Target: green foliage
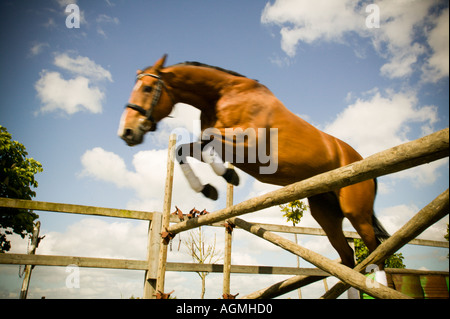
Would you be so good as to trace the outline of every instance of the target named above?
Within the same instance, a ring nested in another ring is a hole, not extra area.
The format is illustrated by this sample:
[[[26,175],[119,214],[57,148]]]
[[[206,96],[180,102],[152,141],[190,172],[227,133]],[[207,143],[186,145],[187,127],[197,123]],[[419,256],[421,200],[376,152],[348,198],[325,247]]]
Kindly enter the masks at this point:
[[[303,213],[307,210],[308,206],[302,201],[300,200],[296,200],[284,205],[280,205],[281,210],[284,214],[283,217],[286,217],[288,222],[291,221],[295,227],[298,224],[303,216]]]
[[[444,235],[444,237],[448,242],[449,240],[449,224],[447,224],[447,233],[448,234]],[[449,254],[448,253],[447,258],[449,258]]]
[[[359,263],[369,256],[369,250],[361,239],[354,239],[355,247],[355,253],[358,264]],[[388,268],[398,268],[402,269],[406,268],[406,267],[403,262],[404,258],[402,254],[403,253],[396,253],[391,256],[385,260],[385,267]]]
[[[20,199],[30,199],[36,195],[32,188],[38,187],[38,184],[34,177],[35,174],[43,171],[41,164],[32,158],[27,158],[27,153],[24,145],[16,141],[12,141],[11,135],[4,127],[0,125],[0,197]],[[33,230],[33,222],[39,217],[30,210],[20,209],[0,208],[0,230],[5,233],[0,233],[0,253],[8,251],[11,247],[10,243],[5,236],[14,233],[20,234],[23,239],[27,233],[31,234]]]

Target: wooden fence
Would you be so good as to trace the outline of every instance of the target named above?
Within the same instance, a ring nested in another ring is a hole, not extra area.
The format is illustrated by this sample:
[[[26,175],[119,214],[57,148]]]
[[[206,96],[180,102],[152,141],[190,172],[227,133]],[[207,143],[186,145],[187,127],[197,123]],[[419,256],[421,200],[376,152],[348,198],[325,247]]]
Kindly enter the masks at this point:
[[[0,207],[4,207],[136,219],[149,221],[148,252],[147,260],[130,260],[65,256],[53,256],[14,254],[0,254],[0,264],[15,264],[61,266],[72,264],[83,267],[127,269],[145,270],[144,298],[164,297],[164,280],[166,271],[195,271],[224,272],[224,297],[230,297],[229,277],[232,273],[286,274],[296,276],[248,295],[243,298],[268,298],[280,295],[331,275],[338,278],[342,281],[329,290],[322,298],[336,298],[351,285],[376,298],[409,298],[405,295],[388,287],[369,288],[377,286],[373,282],[367,286],[367,278],[361,274],[369,264],[375,264],[396,251],[407,243],[449,248],[448,242],[421,240],[413,239],[434,223],[448,214],[449,197],[448,189],[420,211],[404,226],[375,250],[366,260],[356,266],[353,270],[307,249],[291,242],[272,232],[304,233],[309,234],[324,235],[323,231],[319,229],[250,223],[238,218],[238,216],[346,186],[434,161],[449,156],[449,130],[445,129],[414,141],[400,145],[344,167],[339,168],[290,185],[283,188],[232,206],[232,199],[227,199],[227,207],[210,214],[180,222],[178,218],[170,214],[175,144],[176,138],[172,135],[169,142],[167,174],[163,212],[147,212],[86,206],[0,198]],[[303,258],[318,267],[313,269],[281,267],[231,265],[231,233],[225,232],[228,236],[225,252],[225,265],[215,265],[184,263],[166,263],[168,240],[180,232],[203,225],[223,226],[225,222],[233,224]],[[346,232],[348,238],[360,238],[355,232]],[[229,185],[228,194],[232,193],[232,189]]]

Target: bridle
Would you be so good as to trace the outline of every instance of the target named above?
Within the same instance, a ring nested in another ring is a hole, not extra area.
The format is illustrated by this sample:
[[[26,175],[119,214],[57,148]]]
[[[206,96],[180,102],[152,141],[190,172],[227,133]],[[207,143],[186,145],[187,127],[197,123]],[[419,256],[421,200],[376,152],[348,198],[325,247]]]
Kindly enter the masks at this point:
[[[136,111],[145,116],[147,120],[151,122],[153,127],[156,123],[152,115],[154,109],[159,102],[161,95],[163,86],[168,93],[167,87],[163,81],[160,76],[154,74],[146,73],[141,73],[136,76],[136,81],[140,80],[142,77],[149,76],[157,79],[158,80],[155,87],[151,104],[150,108],[147,110],[140,106],[139,105],[130,103],[126,104],[125,108],[130,108]],[[169,93],[169,96],[173,99]]]

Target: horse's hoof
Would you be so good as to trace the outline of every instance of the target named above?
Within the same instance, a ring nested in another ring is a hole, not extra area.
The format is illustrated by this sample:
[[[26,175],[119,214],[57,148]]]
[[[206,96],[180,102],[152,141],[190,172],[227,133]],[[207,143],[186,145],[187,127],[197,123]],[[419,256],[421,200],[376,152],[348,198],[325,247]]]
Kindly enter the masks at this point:
[[[211,186],[210,184],[206,184],[202,190],[201,193],[206,197],[212,200],[217,200],[218,198],[218,193],[215,187]]]
[[[238,186],[239,184],[239,177],[234,169],[230,168],[227,168],[226,172],[221,176],[229,183],[235,186]]]

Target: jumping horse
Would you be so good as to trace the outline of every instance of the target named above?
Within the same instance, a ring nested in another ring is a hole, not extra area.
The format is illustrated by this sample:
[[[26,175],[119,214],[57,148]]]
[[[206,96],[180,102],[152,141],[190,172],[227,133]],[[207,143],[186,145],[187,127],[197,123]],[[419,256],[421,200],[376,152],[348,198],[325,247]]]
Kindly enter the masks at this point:
[[[230,140],[225,137],[228,129],[254,130],[263,129],[277,129],[277,170],[270,174],[261,174],[261,168],[266,164],[259,160],[247,161],[235,161],[234,165],[261,182],[284,186],[351,163],[363,159],[351,146],[335,137],[321,131],[294,114],[283,105],[265,85],[235,72],[195,62],[187,62],[165,67],[166,54],[153,65],[143,70],[138,70],[135,84],[121,119],[118,134],[129,146],[140,144],[147,132],[156,130],[157,123],[169,115],[175,103],[186,103],[200,110],[201,127],[202,131],[212,128],[216,135],[222,135],[214,141],[221,140],[223,148],[218,145],[210,148],[207,140],[180,146],[177,151],[177,159],[192,188],[212,199],[217,199],[217,192],[211,184],[202,185],[185,159],[189,155],[210,164],[216,174],[224,177],[226,181],[236,185],[240,182],[235,171],[224,166],[226,144],[233,144],[234,150],[239,146],[236,138]],[[312,216],[321,226],[340,257],[343,265],[354,268],[354,254],[342,231],[343,218],[347,217],[371,252],[380,244],[381,240],[389,236],[374,216],[373,206],[376,194],[376,180],[368,180],[352,185],[308,198]],[[243,142],[245,152],[250,152],[250,137]],[[261,139],[260,133],[253,138]],[[195,146],[199,148],[200,152],[195,152]]]

